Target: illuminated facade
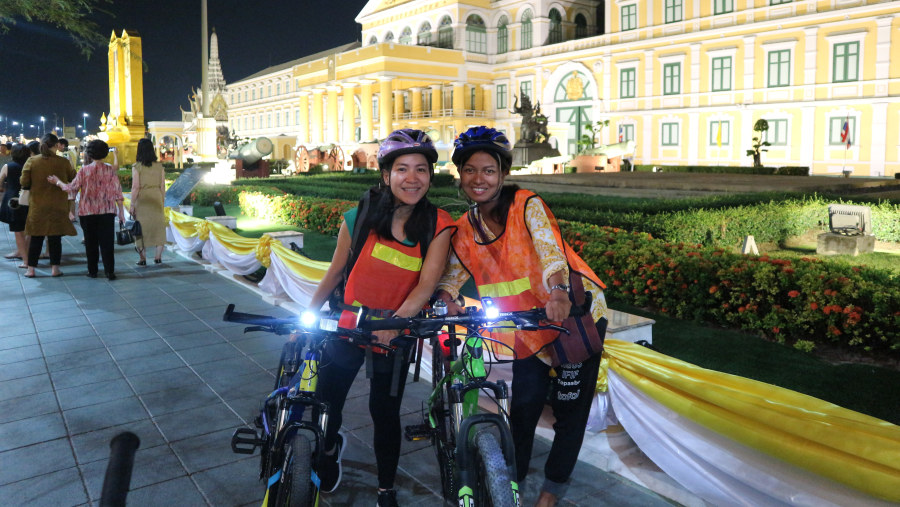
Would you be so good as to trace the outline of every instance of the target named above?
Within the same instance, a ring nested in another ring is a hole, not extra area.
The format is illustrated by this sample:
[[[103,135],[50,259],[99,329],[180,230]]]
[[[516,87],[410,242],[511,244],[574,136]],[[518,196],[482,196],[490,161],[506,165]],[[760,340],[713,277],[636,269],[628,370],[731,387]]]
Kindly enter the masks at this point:
[[[764,138],[772,144],[761,159],[766,166],[810,166],[817,175],[852,170],[855,175],[894,175],[900,168],[900,2],[852,0],[776,0],[536,1],[488,0],[452,1],[371,0],[358,15],[362,41],[273,67],[226,86],[230,127],[245,137],[289,135],[300,144],[353,143],[380,138],[395,128],[410,127],[431,131],[439,140],[444,160],[454,135],[473,125],[485,124],[506,130],[515,141],[520,117],[510,113],[516,97],[528,94],[550,120],[549,131],[562,153],[572,155],[586,123],[609,118],[602,142],[636,141],[635,164],[749,165],[754,123],[765,118],[770,126]]]

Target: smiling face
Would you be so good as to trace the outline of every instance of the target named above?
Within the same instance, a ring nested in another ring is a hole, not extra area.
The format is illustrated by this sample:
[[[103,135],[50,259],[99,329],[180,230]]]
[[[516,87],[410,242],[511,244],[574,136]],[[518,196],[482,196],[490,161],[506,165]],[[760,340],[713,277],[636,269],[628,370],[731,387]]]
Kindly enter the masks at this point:
[[[497,159],[488,152],[480,151],[472,155],[462,166],[459,171],[460,175],[460,187],[472,201],[478,204],[486,203],[496,196],[503,184],[503,175]]]
[[[391,190],[397,203],[409,205],[415,205],[425,196],[430,186],[430,165],[424,155],[417,153],[399,155],[393,162],[389,173],[383,173],[384,182]]]

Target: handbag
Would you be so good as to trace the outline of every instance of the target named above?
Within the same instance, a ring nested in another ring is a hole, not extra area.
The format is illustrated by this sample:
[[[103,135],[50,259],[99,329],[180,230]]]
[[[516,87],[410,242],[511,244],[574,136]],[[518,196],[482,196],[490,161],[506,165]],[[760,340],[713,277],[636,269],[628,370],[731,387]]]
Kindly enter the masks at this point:
[[[588,307],[582,316],[570,316],[561,323],[561,327],[565,328],[569,333],[560,332],[559,336],[546,347],[551,359],[551,366],[555,367],[564,364],[573,364],[582,362],[593,356],[602,352],[607,322],[605,318],[595,323],[590,311],[590,294],[585,291],[581,276],[581,274],[569,268],[569,299],[575,307]]]
[[[125,227],[124,223],[120,222],[120,226],[118,231],[116,233],[116,241],[118,245],[125,245],[129,244],[134,243],[135,239],[131,230]]]
[[[142,229],[141,225],[139,221],[135,219],[135,220],[131,221],[130,226],[126,221],[126,226],[130,231],[133,237],[137,238],[142,236]]]
[[[18,198],[18,202],[17,206],[29,206],[30,196],[30,189],[21,189],[20,194]]]

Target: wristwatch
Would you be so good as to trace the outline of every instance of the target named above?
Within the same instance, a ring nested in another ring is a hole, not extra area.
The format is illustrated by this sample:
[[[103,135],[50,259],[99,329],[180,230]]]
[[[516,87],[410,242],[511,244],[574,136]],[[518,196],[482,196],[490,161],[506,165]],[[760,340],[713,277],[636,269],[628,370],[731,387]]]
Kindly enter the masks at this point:
[[[563,283],[552,286],[550,289],[550,291],[558,289],[568,293],[569,291],[570,286],[566,284]]]

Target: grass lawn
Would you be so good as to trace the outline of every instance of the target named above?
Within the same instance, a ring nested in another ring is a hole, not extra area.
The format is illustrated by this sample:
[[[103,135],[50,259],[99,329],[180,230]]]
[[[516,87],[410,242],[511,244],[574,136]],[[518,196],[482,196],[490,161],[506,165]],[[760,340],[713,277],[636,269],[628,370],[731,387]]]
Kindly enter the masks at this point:
[[[893,271],[900,274],[900,245],[882,242],[876,242],[875,252],[861,254],[857,256],[843,255],[817,256],[816,252],[817,246],[816,233],[808,233],[802,237],[790,239],[782,245],[760,245],[760,252],[774,257],[796,259],[803,257],[816,257],[826,259],[831,262],[842,264],[848,266],[865,266]]]
[[[612,305],[615,309],[655,319],[653,344],[660,352],[699,366],[756,380],[800,392],[896,424],[900,423],[900,370],[864,364],[837,364],[788,347],[761,339],[756,335],[684,321],[622,305]],[[273,224],[241,215],[239,206],[225,206],[226,213],[237,218],[238,233],[248,237],[260,237],[264,232],[297,229]],[[336,238],[304,230],[304,253],[312,259],[330,261],[336,244]],[[850,265],[863,264],[900,271],[900,250],[847,258],[840,260]],[[775,256],[810,256],[815,254],[815,241],[811,245],[791,244],[780,248],[766,249],[765,253]],[[203,217],[216,215],[213,208],[194,206],[194,216]]]

